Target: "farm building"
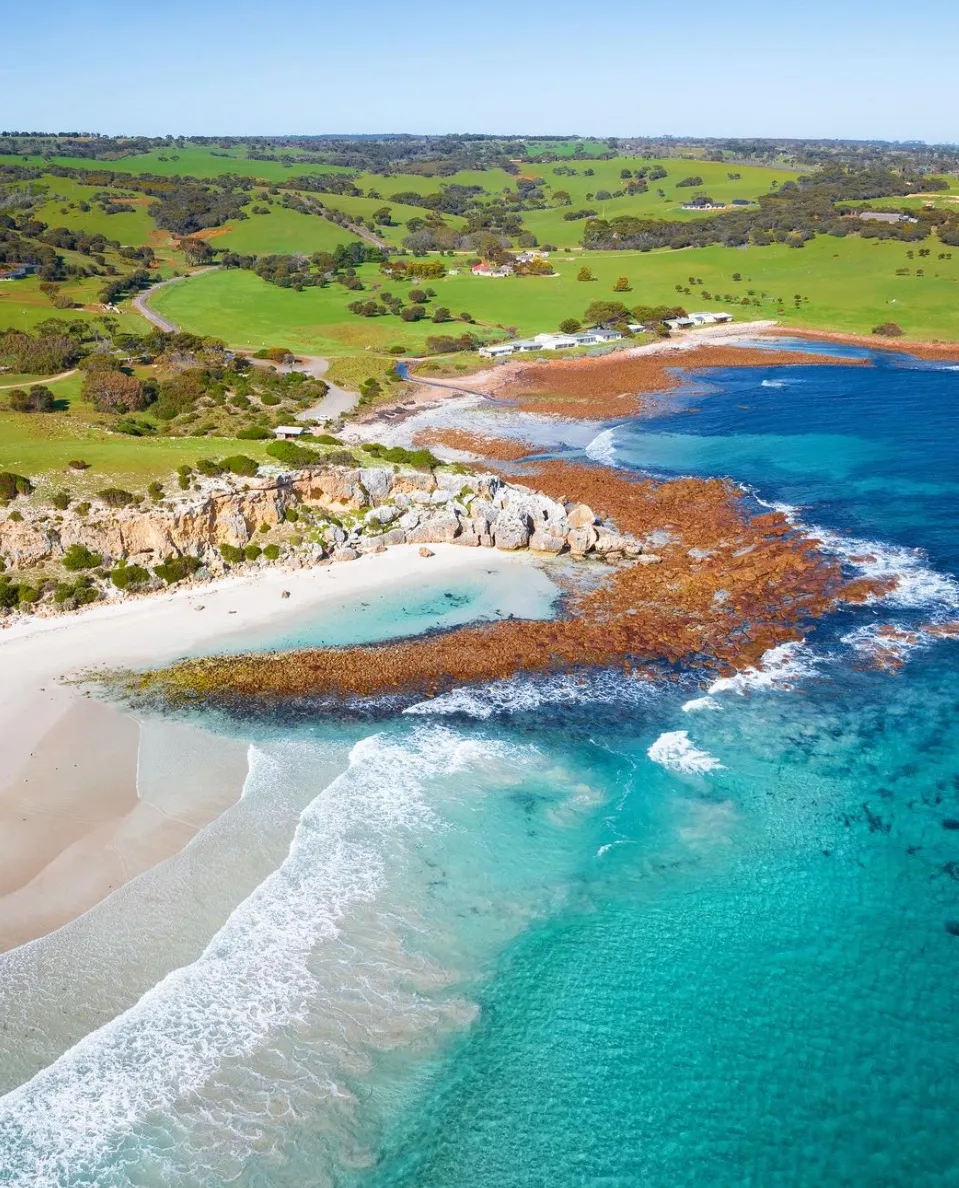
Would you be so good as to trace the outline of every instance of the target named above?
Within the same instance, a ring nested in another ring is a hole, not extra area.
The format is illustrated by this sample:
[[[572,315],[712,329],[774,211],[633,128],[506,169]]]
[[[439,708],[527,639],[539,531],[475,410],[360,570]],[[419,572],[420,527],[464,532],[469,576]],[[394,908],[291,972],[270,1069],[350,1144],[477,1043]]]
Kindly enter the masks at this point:
[[[623,337],[619,331],[599,329],[573,334],[543,333],[529,339],[520,339],[480,348],[479,354],[485,357],[496,358],[527,352],[557,350],[586,346],[615,341]]]
[[[274,430],[274,436],[281,440],[290,440],[302,436],[306,430],[301,426],[277,426]]]
[[[917,223],[918,221],[915,217],[909,216],[903,213],[879,211],[865,210],[860,212],[858,216],[860,220],[867,221],[875,221],[893,224],[902,222]]]
[[[471,271],[473,275],[480,276],[501,278],[509,276],[513,274],[513,269],[510,265],[494,266],[482,263],[472,267]]]
[[[39,266],[36,264],[11,264],[7,265],[0,265],[0,280],[10,280],[21,279],[36,272]]]
[[[667,319],[664,324],[671,330],[694,328],[700,326],[721,323],[727,323],[733,321],[733,315],[723,312],[714,313],[710,312],[693,313],[681,318]]]

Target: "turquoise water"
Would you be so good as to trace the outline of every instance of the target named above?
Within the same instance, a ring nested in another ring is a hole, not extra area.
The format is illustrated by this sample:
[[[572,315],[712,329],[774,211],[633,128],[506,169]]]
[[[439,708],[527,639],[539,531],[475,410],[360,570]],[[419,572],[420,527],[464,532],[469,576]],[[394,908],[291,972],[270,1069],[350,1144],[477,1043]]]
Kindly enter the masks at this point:
[[[652,422],[597,426],[591,440],[558,448],[630,469],[731,474],[817,531],[858,571],[898,573],[901,585],[881,603],[844,612],[740,679],[662,689],[602,672],[589,680],[526,678],[443,697],[373,727],[318,722],[246,728],[254,756],[235,831],[224,844],[221,879],[244,867],[243,831],[279,856],[186,963],[171,950],[166,973],[0,1101],[0,1181],[28,1185],[335,1185],[339,1188],[490,1188],[504,1186],[942,1186],[959,1184],[959,978],[959,776],[957,644],[926,629],[959,617],[959,455],[954,447],[959,373],[882,356],[876,368],[743,369],[714,373],[691,388],[685,409]],[[160,871],[146,888],[172,918],[203,912],[203,900]],[[877,629],[890,623],[913,631],[895,674],[874,667]],[[395,633],[396,602],[388,598],[351,626],[358,639]],[[54,937],[37,966],[43,988],[71,971]],[[258,645],[276,646],[323,627],[300,623]],[[141,911],[135,887],[102,913]],[[449,610],[438,601],[414,619],[425,628]]]

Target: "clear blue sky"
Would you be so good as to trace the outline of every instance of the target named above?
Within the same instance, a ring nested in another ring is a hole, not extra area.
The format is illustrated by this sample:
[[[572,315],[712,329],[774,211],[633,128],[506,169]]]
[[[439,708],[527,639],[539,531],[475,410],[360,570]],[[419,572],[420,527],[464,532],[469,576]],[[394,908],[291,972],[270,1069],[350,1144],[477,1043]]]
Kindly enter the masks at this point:
[[[5,129],[160,134],[478,131],[505,133],[776,135],[959,141],[959,111],[954,88],[959,49],[959,0],[905,4],[898,0],[742,0],[724,5],[715,0],[611,0],[604,5],[536,0],[495,0],[467,4],[457,0],[309,0],[165,2],[48,0],[39,11],[24,3],[9,5],[0,25],[0,127]]]

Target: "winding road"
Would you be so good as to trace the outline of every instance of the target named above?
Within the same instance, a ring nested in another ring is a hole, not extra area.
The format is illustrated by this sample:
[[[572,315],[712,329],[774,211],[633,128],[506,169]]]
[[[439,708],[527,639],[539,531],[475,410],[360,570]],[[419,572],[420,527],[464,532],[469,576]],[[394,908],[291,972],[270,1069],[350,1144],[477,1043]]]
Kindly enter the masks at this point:
[[[179,277],[175,277],[159,282],[140,292],[133,299],[132,304],[138,313],[159,329],[167,333],[177,333],[180,328],[177,324],[157,313],[148,303],[148,298],[160,289],[185,281],[189,279],[218,269],[220,265],[211,265]]]

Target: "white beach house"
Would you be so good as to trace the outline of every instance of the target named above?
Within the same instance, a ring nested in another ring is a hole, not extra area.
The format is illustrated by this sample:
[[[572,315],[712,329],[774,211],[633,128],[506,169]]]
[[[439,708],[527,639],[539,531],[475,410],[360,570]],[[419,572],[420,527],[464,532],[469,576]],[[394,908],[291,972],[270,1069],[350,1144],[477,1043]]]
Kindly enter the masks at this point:
[[[548,351],[595,345],[619,340],[624,336],[617,330],[595,329],[574,334],[542,333],[532,338],[515,340],[479,348],[479,354],[485,357],[494,358],[507,356],[525,352]]]

